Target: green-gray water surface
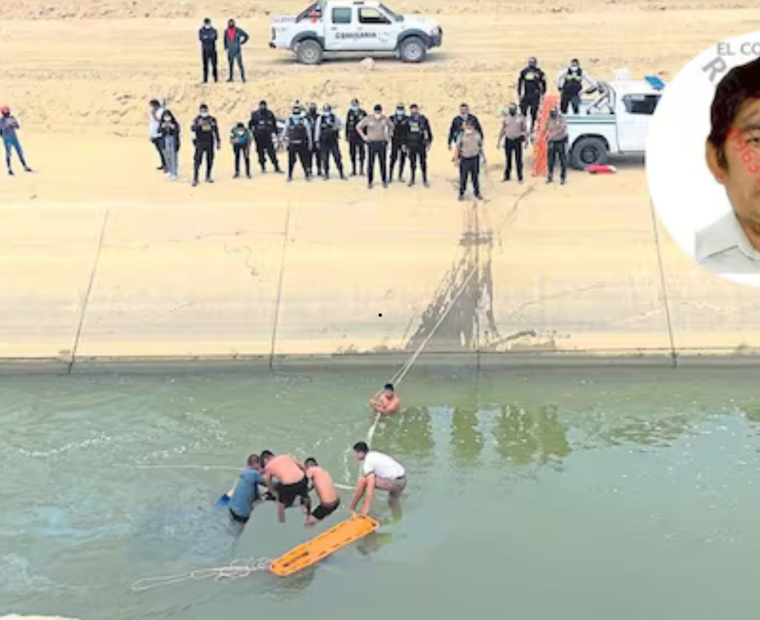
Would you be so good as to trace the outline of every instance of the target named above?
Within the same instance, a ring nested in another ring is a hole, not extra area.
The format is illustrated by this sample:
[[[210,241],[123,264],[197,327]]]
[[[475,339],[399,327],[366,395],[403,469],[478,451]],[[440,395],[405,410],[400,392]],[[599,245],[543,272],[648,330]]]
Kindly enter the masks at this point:
[[[382,495],[372,511],[383,523],[378,534],[343,550],[315,568],[284,580],[262,572],[234,581],[190,581],[143,592],[131,591],[135,580],[228,564],[237,558],[274,558],[316,533],[305,530],[298,510],[289,510],[285,526],[277,523],[273,505],[258,506],[239,540],[230,534],[227,516],[213,504],[235,481],[237,468],[249,453],[267,448],[318,458],[340,483],[351,485],[357,471],[347,449],[366,436],[372,420],[366,401],[386,377],[370,371],[275,374],[201,374],[0,378],[0,612],[72,616],[88,620],[266,618],[365,619],[452,618],[700,620],[756,618],[754,590],[760,543],[757,533],[760,419],[756,369],[583,369],[468,372],[414,368],[401,387],[404,413],[380,423],[373,446],[396,457],[408,468],[409,480],[401,520],[393,523]]]

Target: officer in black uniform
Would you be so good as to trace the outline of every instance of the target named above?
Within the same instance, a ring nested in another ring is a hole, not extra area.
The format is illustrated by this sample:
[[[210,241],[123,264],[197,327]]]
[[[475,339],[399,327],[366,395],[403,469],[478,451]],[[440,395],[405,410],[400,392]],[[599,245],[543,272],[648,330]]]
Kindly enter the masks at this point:
[[[410,116],[406,119],[404,135],[409,159],[411,172],[410,187],[414,186],[416,173],[417,163],[419,161],[424,186],[429,187],[428,179],[427,156],[427,152],[432,144],[433,138],[432,130],[428,119],[423,115],[419,113],[419,106],[413,103],[410,109]]]
[[[294,106],[292,116],[288,119],[285,136],[288,147],[289,164],[288,169],[288,182],[292,181],[293,173],[295,165],[297,159],[300,160],[306,180],[311,182],[311,173],[309,164],[310,154],[313,149],[312,134],[308,118],[303,113],[299,105]]]
[[[316,132],[316,140],[320,147],[322,164],[323,176],[324,180],[329,180],[330,160],[331,155],[339,172],[341,179],[346,180],[343,167],[339,143],[339,135],[342,128],[342,122],[333,112],[331,105],[325,104],[323,108],[323,113],[318,117]]]
[[[277,173],[283,173],[279,166],[275,148],[273,142],[272,137],[278,133],[277,121],[275,116],[267,106],[267,102],[262,100],[259,105],[259,109],[252,113],[248,126],[253,134],[256,145],[258,157],[262,172],[266,172],[266,159],[267,155],[274,166]]]
[[[199,108],[199,116],[196,117],[191,128],[195,136],[194,141],[195,150],[194,161],[194,177],[193,186],[197,186],[200,167],[205,155],[206,163],[206,182],[213,183],[211,176],[214,160],[214,146],[217,150],[221,147],[221,143],[217,120],[212,116],[210,116],[207,105],[203,104]]]
[[[474,129],[483,139],[483,132],[482,127],[477,117],[469,112],[469,105],[463,102],[460,106],[460,114],[453,119],[451,125],[448,140],[448,147],[450,151],[464,130],[466,122],[471,121]]]
[[[596,83],[580,66],[578,59],[573,59],[570,66],[558,76],[557,86],[561,93],[560,104],[560,113],[564,115],[568,112],[568,107],[572,106],[574,114],[578,114],[580,107],[580,96],[583,89],[583,82],[585,81],[589,84],[590,90],[596,88]]]
[[[407,127],[406,123],[407,119],[403,103],[399,103],[394,114],[390,119],[393,126],[391,140],[391,153],[390,162],[389,181],[392,182],[395,165],[398,160],[399,163],[399,181],[404,181],[403,174],[407,156],[406,151],[406,143],[405,132]]]
[[[311,174],[313,175],[314,167],[314,163],[316,163],[317,174],[321,176],[322,174],[322,159],[320,149],[316,135],[316,129],[320,115],[319,115],[316,103],[310,103],[308,109],[307,118],[312,136],[312,149],[309,155],[309,166]]]
[[[213,73],[214,81],[218,83],[218,67],[217,44],[218,34],[216,29],[212,27],[210,18],[205,18],[203,27],[199,31],[199,39],[201,43],[202,51],[203,79],[204,84],[208,82],[209,72],[210,67]]]
[[[528,60],[528,66],[521,71],[519,78],[517,87],[521,113],[523,117],[526,117],[529,110],[531,120],[530,133],[534,131],[541,100],[546,92],[546,78],[544,72],[537,66],[537,58],[533,57]]]
[[[366,144],[356,130],[357,125],[367,116],[366,112],[361,108],[358,99],[354,99],[351,104],[351,107],[347,115],[346,124],[346,140],[349,144],[352,169],[351,176],[356,176],[356,160],[359,159],[360,163],[360,175],[364,176],[364,167],[366,156]]]

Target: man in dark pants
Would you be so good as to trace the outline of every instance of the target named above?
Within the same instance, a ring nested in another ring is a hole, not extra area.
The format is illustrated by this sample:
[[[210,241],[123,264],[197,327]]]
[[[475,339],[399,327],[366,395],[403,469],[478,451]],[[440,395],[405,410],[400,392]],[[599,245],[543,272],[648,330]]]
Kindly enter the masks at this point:
[[[366,153],[366,144],[356,130],[357,125],[367,116],[365,111],[360,108],[359,100],[355,99],[351,102],[351,107],[347,115],[345,136],[346,140],[349,144],[352,169],[351,177],[357,175],[356,169],[357,157],[360,161],[360,175],[364,175],[364,168]]]
[[[472,181],[475,199],[482,200],[479,183],[480,161],[483,156],[483,139],[481,135],[475,128],[475,123],[471,120],[466,120],[464,128],[457,141],[455,160],[460,170],[459,201],[463,200],[469,177]]]
[[[574,114],[579,114],[580,106],[580,96],[583,89],[583,81],[587,82],[590,91],[597,87],[596,83],[591,76],[582,70],[578,59],[573,59],[570,66],[564,71],[559,74],[557,81],[557,86],[561,94],[560,101],[560,111],[563,115],[567,113],[569,107],[572,106]]]
[[[202,51],[203,82],[207,84],[209,75],[209,68],[211,68],[213,73],[214,81],[218,83],[218,67],[217,44],[218,34],[216,29],[212,27],[210,18],[205,18],[203,27],[199,30],[199,39],[201,43]]]
[[[289,159],[288,170],[288,182],[292,182],[292,176],[297,158],[300,160],[306,180],[311,182],[311,173],[309,165],[309,159],[312,148],[312,143],[311,132],[308,119],[302,113],[300,106],[294,106],[292,115],[288,120],[285,137],[287,142]]]
[[[512,165],[512,156],[514,155],[518,181],[519,183],[523,183],[523,143],[527,134],[527,124],[525,118],[518,111],[517,104],[510,104],[508,115],[503,119],[501,131],[499,137],[499,147],[503,146],[505,150],[506,162],[503,180],[505,182],[510,180]]]
[[[245,127],[244,123],[240,122],[231,130],[230,140],[233,147],[235,166],[235,172],[234,179],[240,178],[240,163],[241,157],[244,161],[247,179],[251,179],[250,156],[250,146],[252,139],[251,132]]]
[[[546,91],[546,78],[544,73],[537,65],[537,59],[533,57],[528,60],[528,66],[521,71],[519,78],[517,87],[521,113],[523,117],[527,117],[528,111],[530,111],[531,123],[530,130],[531,134],[533,133],[538,115],[541,100]]]
[[[413,104],[410,108],[410,116],[406,119],[405,137],[411,172],[410,187],[415,185],[416,170],[418,159],[421,168],[423,183],[425,187],[429,187],[427,172],[427,152],[431,145],[433,140],[433,134],[428,119],[419,113],[419,108],[417,104]]]
[[[272,137],[277,134],[278,130],[276,118],[272,111],[268,109],[267,102],[262,100],[257,111],[252,113],[248,126],[253,134],[256,145],[258,157],[262,172],[266,172],[266,160],[267,154],[274,167],[276,172],[281,173]]]
[[[214,157],[214,150],[221,148],[221,143],[217,120],[213,117],[209,115],[208,107],[203,103],[199,109],[199,116],[195,118],[191,129],[194,133],[195,137],[194,142],[195,149],[194,164],[194,176],[193,185],[197,187],[200,167],[204,157],[206,158],[206,182],[211,183],[213,182],[211,175],[213,167]]]
[[[229,75],[228,82],[233,82],[233,68],[235,61],[237,62],[242,82],[245,83],[245,73],[242,58],[242,46],[248,42],[249,36],[245,31],[237,27],[234,20],[230,19],[228,23],[228,27],[225,31],[224,42],[224,47],[227,52],[229,67]]]
[[[323,108],[323,113],[319,117],[316,132],[316,139],[319,144],[321,149],[322,167],[324,174],[324,180],[329,180],[330,160],[331,155],[334,160],[341,179],[346,180],[343,167],[339,143],[339,136],[342,125],[341,121],[334,113],[330,104],[325,104]]]
[[[314,164],[316,161],[317,174],[321,176],[322,174],[322,160],[319,142],[316,135],[317,126],[320,116],[318,112],[316,103],[309,104],[307,118],[312,136],[312,149],[309,155],[309,161],[310,171],[313,176]]]
[[[392,128],[391,146],[390,167],[389,181],[393,182],[394,169],[397,161],[399,162],[399,181],[403,181],[403,174],[407,156],[406,151],[406,139],[405,132],[407,127],[406,123],[407,119],[403,104],[398,104],[396,110],[395,115],[391,118]]]
[[[455,144],[462,133],[466,122],[471,121],[476,132],[483,138],[483,132],[479,121],[476,116],[470,114],[468,105],[464,103],[460,105],[460,114],[453,119],[451,125],[448,140],[448,147],[450,151],[453,145]]]
[[[387,188],[388,184],[387,171],[387,146],[391,136],[392,125],[388,118],[382,113],[382,106],[378,103],[374,108],[374,115],[365,117],[357,126],[357,131],[361,137],[368,145],[369,156],[368,161],[368,189],[373,187],[375,160],[379,160],[379,164],[383,186]]]
[[[559,158],[561,169],[561,184],[564,185],[566,181],[568,131],[566,122],[555,107],[550,112],[550,117],[547,124],[548,162],[548,172],[547,183],[550,184],[553,180],[553,175],[556,159]]]

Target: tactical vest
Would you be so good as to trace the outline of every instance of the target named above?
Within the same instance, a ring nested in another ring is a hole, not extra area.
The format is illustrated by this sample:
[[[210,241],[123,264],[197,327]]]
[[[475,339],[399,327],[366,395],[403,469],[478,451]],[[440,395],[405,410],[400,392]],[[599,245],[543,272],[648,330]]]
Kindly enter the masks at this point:
[[[425,134],[426,126],[423,116],[418,116],[416,120],[412,117],[409,117],[407,127],[407,142],[412,145],[420,145],[424,143],[426,138]]]
[[[337,134],[336,127],[336,116],[331,112],[330,114],[323,114],[320,127],[320,138],[322,139],[331,140],[335,138]]]
[[[289,141],[292,146],[299,146],[307,142],[308,136],[306,125],[303,121],[296,123],[291,118],[290,124]]]

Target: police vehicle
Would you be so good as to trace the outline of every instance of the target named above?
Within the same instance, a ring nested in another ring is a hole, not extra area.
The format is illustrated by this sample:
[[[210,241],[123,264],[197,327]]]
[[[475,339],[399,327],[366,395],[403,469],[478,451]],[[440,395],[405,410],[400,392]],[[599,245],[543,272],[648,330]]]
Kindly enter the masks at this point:
[[[270,49],[288,49],[295,53],[298,61],[304,64],[315,65],[323,61],[325,53],[351,52],[369,56],[380,53],[395,53],[404,62],[419,63],[425,59],[429,50],[442,44],[442,30],[434,19],[413,15],[398,15],[378,1],[320,0],[310,6],[296,17],[273,17],[272,22]]]
[[[579,114],[566,114],[571,165],[578,169],[584,169],[590,165],[606,163],[611,155],[643,154],[652,117],[665,87],[664,83],[657,76],[647,76],[643,80],[625,79],[598,83],[599,94],[596,100],[582,102]]]

